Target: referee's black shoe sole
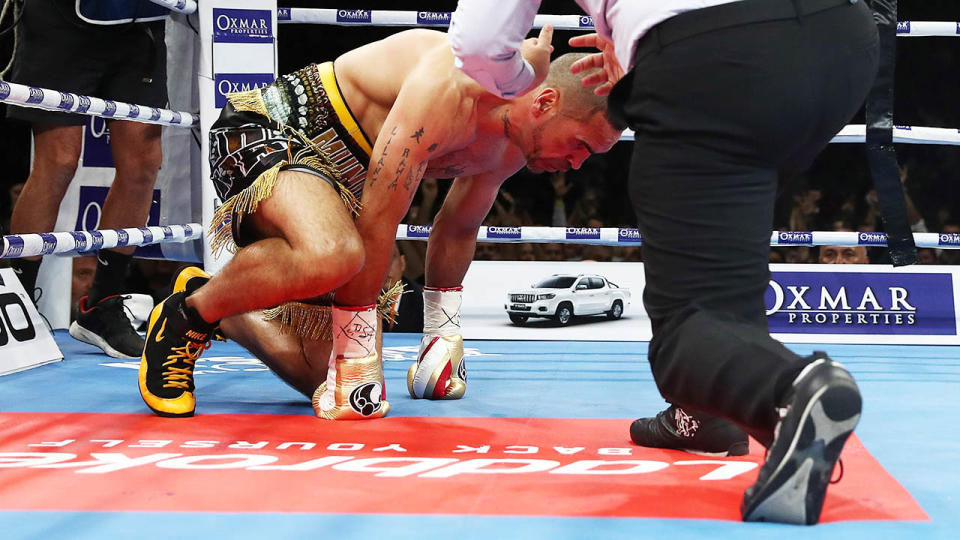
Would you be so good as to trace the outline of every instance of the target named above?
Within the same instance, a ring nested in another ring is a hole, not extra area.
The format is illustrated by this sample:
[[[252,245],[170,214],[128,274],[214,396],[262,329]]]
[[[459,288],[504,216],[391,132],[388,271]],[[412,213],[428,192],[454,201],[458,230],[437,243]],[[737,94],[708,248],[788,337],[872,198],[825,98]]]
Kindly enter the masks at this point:
[[[862,405],[861,393],[851,375],[841,365],[824,356],[816,359],[803,370],[794,382],[773,443],[755,484],[746,490],[741,508],[743,521],[761,521],[810,525],[818,522],[833,470],[845,443],[859,421]]]

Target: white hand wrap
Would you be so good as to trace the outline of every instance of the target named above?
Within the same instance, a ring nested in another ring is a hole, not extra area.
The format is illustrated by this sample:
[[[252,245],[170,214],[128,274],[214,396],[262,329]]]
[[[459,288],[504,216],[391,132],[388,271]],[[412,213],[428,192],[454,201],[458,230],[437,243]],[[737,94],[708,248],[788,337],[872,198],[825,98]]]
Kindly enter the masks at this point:
[[[416,364],[412,365],[408,371],[408,390],[413,398],[440,399],[459,399],[464,395],[466,387],[466,369],[463,357],[463,343],[460,331],[460,308],[462,301],[462,287],[450,288],[435,288],[425,287],[423,292],[424,304],[424,332]]]

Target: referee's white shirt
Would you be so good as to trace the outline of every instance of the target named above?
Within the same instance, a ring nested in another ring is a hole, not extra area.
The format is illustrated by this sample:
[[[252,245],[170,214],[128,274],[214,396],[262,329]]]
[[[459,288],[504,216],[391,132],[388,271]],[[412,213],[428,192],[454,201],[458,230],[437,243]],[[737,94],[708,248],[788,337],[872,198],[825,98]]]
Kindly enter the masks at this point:
[[[456,58],[456,65],[492,93],[509,99],[530,86],[534,78],[533,69],[519,52],[520,45],[531,28],[541,0],[460,0],[452,18],[449,34],[450,43]],[[683,12],[741,0],[576,0],[583,10],[592,17],[597,33],[613,43],[618,61],[626,72],[631,68],[634,48],[638,39],[657,24]]]

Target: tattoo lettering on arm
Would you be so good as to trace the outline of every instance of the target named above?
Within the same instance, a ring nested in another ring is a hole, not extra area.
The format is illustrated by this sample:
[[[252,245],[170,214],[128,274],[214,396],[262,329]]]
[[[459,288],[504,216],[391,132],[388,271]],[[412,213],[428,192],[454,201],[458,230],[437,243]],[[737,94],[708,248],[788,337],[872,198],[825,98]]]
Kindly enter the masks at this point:
[[[393,136],[396,132],[398,128],[394,127],[389,138],[384,145],[384,147],[380,158],[379,158],[370,178],[369,187],[373,187],[379,179],[379,175],[384,165],[384,159],[388,154],[389,147],[392,141]]]
[[[435,142],[429,146],[427,150],[431,153],[435,151],[438,147],[438,143]]]
[[[422,162],[419,166],[415,171],[411,169],[408,173],[406,178],[404,182],[404,189],[409,191],[415,182],[417,182],[422,176],[426,166],[426,162]]]
[[[401,156],[401,160],[396,169],[394,178],[391,183],[386,187],[393,190],[397,189],[398,184],[399,180],[403,175],[406,168],[406,160],[410,153],[410,148],[404,148]]]
[[[412,134],[410,138],[412,138],[416,139],[417,143],[419,144],[424,133],[424,129],[425,128],[421,127],[416,131],[415,131],[413,135]]]

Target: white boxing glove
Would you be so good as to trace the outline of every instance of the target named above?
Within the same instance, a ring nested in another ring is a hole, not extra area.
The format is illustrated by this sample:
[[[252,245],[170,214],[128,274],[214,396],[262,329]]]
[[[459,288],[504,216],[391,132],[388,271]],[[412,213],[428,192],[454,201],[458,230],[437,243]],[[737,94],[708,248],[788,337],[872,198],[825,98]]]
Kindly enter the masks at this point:
[[[407,379],[409,393],[413,398],[438,399],[461,399],[466,391],[466,369],[463,357],[463,340],[460,331],[460,308],[462,301],[462,287],[448,288],[423,287],[424,309],[424,334],[421,341],[417,362],[409,367]]]

